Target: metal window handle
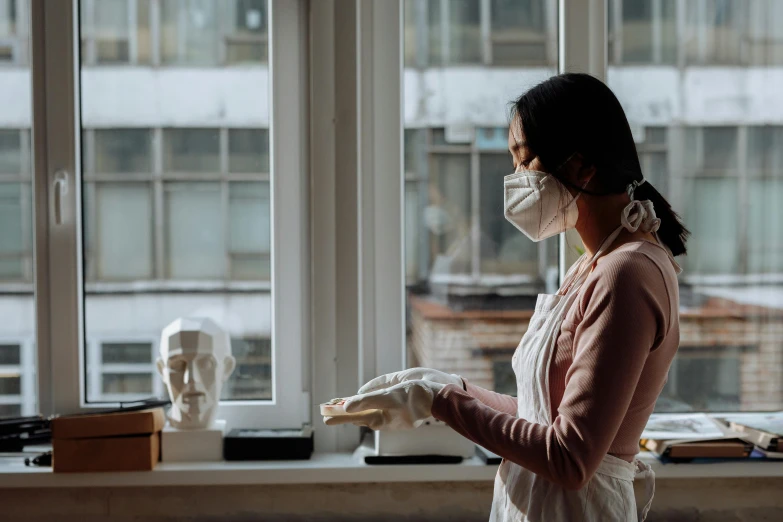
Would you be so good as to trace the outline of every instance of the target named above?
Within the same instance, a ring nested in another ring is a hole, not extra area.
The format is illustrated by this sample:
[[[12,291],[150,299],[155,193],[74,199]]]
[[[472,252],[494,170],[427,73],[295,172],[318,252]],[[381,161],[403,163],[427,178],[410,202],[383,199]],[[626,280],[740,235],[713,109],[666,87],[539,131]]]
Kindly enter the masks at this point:
[[[62,200],[63,196],[67,195],[69,186],[69,176],[67,171],[62,169],[55,172],[54,176],[53,187],[54,192],[53,205],[54,220],[56,225],[61,225],[63,221],[62,218],[62,207],[63,203]]]

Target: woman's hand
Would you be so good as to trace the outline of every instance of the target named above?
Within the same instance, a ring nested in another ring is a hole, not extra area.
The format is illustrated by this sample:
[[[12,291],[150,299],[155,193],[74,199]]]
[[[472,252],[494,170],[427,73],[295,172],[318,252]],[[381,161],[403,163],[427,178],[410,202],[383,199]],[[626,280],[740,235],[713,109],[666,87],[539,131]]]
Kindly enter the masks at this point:
[[[366,426],[374,430],[399,430],[416,428],[426,419],[430,417],[434,397],[446,384],[422,380],[409,380],[346,399],[345,410],[348,414],[334,417],[324,417],[324,422],[329,426],[349,423],[361,426]]]
[[[461,377],[453,374],[449,374],[437,370],[426,368],[414,368],[396,372],[380,376],[368,382],[358,390],[358,394],[365,394],[394,386],[404,382],[420,380],[439,384],[443,385],[454,384],[464,390],[464,384]]]

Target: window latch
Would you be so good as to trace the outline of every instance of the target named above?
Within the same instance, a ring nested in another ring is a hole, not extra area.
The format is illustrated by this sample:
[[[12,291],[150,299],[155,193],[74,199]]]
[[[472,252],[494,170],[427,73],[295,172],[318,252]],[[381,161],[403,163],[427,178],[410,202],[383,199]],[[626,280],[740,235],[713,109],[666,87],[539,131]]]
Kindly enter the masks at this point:
[[[69,178],[67,170],[61,169],[54,173],[53,190],[54,190],[53,205],[54,220],[56,225],[60,225],[63,223],[62,214],[63,196],[67,195],[69,186]]]

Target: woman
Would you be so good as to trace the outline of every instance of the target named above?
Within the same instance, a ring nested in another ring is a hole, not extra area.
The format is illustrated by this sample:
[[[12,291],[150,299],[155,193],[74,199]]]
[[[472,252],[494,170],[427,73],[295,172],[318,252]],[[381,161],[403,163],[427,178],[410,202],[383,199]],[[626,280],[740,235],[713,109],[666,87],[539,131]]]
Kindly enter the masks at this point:
[[[517,399],[482,389],[456,376],[429,369],[415,369],[382,376],[365,385],[346,405],[347,412],[381,409],[376,415],[356,421],[376,429],[413,427],[432,414],[460,433],[504,458],[496,478],[491,520],[514,521],[592,520],[613,521],[644,520],[654,488],[651,469],[634,460],[642,432],[664,384],[679,342],[677,265],[673,257],[685,253],[686,230],[665,199],[643,178],[631,131],[619,101],[603,83],[585,74],[566,74],[549,79],[521,96],[515,103],[509,131],[509,146],[516,172],[505,178],[505,217],[535,242],[576,227],[586,252],[568,273],[557,295],[540,295],[530,324],[512,359],[518,387]],[[645,479],[646,494],[637,507],[632,485],[635,476]],[[325,418],[329,425],[351,419]]]

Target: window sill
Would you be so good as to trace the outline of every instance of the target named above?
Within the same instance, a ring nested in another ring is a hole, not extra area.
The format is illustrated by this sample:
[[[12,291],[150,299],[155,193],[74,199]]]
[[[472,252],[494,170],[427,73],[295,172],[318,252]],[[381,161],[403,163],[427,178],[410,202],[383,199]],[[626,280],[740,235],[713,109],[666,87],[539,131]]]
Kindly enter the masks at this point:
[[[22,458],[0,458],[0,488],[131,487],[284,484],[386,483],[405,482],[481,482],[494,480],[496,465],[486,465],[477,457],[456,465],[391,465],[371,466],[363,463],[361,449],[353,454],[318,454],[308,461],[185,463],[160,463],[155,471],[147,472],[55,474],[48,468],[26,467]],[[745,478],[756,477],[760,478],[783,477],[783,462],[751,461],[705,464],[662,464],[652,456],[642,454],[639,459],[652,465],[658,479]]]

